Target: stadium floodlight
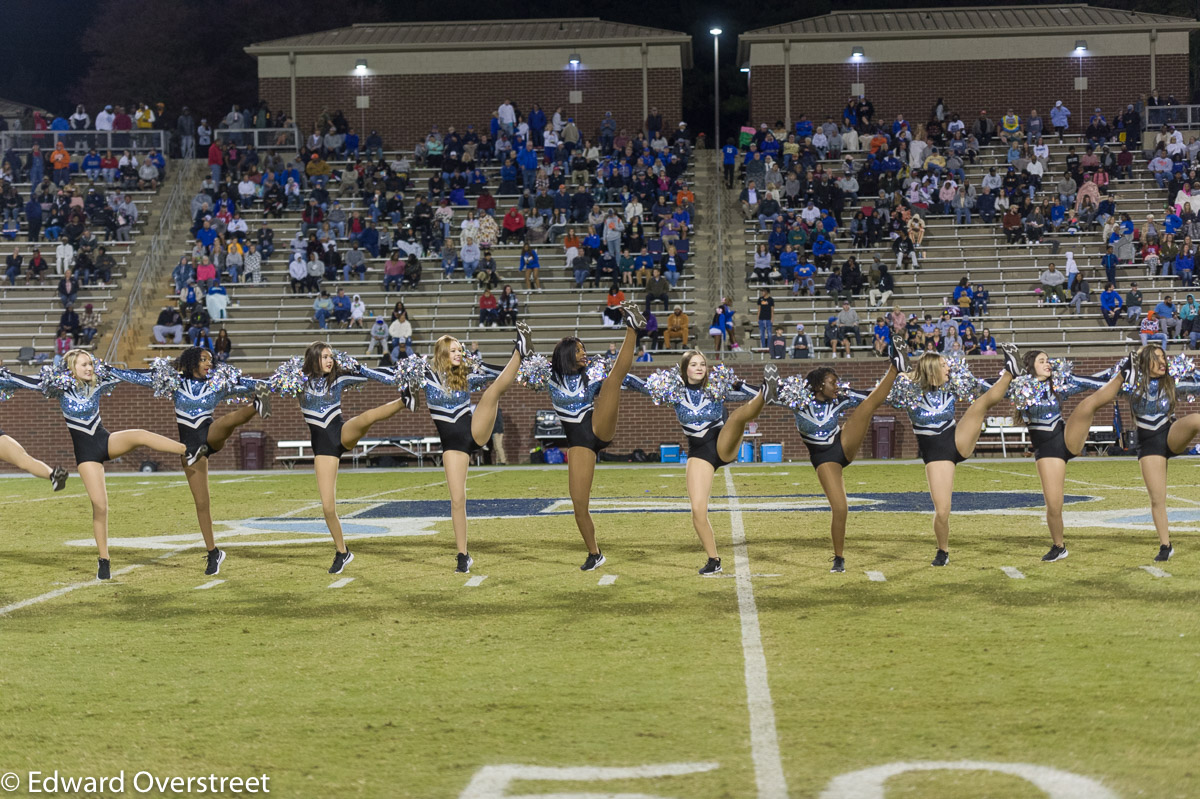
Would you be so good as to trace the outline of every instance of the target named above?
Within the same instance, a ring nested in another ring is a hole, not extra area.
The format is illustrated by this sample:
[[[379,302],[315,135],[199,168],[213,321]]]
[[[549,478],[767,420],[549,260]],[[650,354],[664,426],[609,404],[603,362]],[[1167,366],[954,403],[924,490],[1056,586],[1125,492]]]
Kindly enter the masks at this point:
[[[749,62],[744,62],[740,68],[741,73],[749,74],[751,70]]]
[[[366,59],[357,59],[355,66],[355,71],[359,74],[365,74],[367,70],[368,63]]]
[[[578,66],[581,62],[581,56],[576,53],[572,53],[569,57],[569,64],[573,66]]]
[[[1074,50],[1074,52],[1082,54],[1088,50],[1087,44],[1086,40],[1076,40]]]
[[[855,46],[852,48],[852,52],[851,56],[854,60],[858,60],[863,58],[865,54],[864,48],[861,46]]]
[[[714,27],[709,30],[710,35],[717,36],[721,35],[724,31],[718,27]]]

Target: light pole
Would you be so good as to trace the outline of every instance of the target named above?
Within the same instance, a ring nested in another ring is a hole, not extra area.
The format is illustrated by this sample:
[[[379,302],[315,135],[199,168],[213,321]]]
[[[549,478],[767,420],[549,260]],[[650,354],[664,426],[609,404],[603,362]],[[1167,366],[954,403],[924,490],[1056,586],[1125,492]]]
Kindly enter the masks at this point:
[[[720,119],[719,71],[719,36],[723,33],[720,27],[711,27],[709,33],[713,36],[714,46],[714,122],[712,146],[715,155],[714,170],[716,189],[716,215],[719,295],[724,297],[725,287],[723,233],[722,190],[721,180],[722,152],[719,135]]]

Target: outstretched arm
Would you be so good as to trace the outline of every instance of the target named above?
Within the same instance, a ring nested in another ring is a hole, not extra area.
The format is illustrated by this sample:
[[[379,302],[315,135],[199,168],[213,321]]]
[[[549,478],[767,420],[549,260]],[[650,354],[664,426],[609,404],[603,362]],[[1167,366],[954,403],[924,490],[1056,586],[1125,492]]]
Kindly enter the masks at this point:
[[[146,369],[133,370],[110,367],[109,372],[113,380],[107,380],[106,383],[124,382],[147,387],[152,387],[153,375],[152,370]]]

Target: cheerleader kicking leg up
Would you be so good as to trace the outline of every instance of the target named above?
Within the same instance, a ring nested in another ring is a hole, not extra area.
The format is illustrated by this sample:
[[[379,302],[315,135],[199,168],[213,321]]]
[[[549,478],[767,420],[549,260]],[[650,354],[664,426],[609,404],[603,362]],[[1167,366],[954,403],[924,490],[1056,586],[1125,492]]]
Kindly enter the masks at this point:
[[[5,461],[37,477],[51,480],[54,491],[62,490],[65,486],[68,476],[68,472],[60,466],[52,468],[47,464],[30,456],[20,443],[7,434],[0,434],[0,459]]]
[[[625,302],[620,306],[625,319],[626,327],[624,339],[610,370],[595,400],[592,418],[592,427],[596,438],[608,442],[615,436],[622,385],[632,365],[636,347],[637,332],[646,325],[641,311],[634,302]]]
[[[978,440],[982,432],[984,422],[989,411],[1003,400],[1014,377],[1020,373],[1016,357],[1016,347],[1010,344],[1000,346],[1006,364],[1000,376],[987,391],[973,401],[956,427],[955,444],[959,454],[965,460],[973,455]]]

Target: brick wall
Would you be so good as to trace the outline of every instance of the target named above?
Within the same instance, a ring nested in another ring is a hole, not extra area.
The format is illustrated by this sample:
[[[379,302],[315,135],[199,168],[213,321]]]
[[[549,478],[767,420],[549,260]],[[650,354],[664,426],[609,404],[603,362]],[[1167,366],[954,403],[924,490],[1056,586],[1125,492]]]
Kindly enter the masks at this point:
[[[366,110],[363,137],[372,129],[379,130],[387,147],[411,148],[436,121],[444,132],[449,124],[461,131],[471,122],[482,132],[503,98],[508,97],[526,114],[534,102],[540,103],[549,118],[559,105],[569,117],[573,112],[568,93],[577,86],[584,100],[576,121],[585,137],[597,138],[604,111],[612,110],[619,129],[640,130],[643,126],[641,69],[581,69],[577,75],[566,71],[519,73],[488,73],[369,76],[361,79],[353,76],[337,77],[302,77],[297,79],[297,120],[302,132],[308,134],[323,109],[341,110],[356,129],[360,127],[360,113],[354,100],[359,93],[370,95],[370,108]],[[679,68],[648,69],[648,106],[658,108],[670,130],[681,118],[682,75]],[[288,78],[259,78],[260,95],[275,109],[287,110],[291,104]]]
[[[1034,107],[1049,125],[1049,110],[1059,98],[1073,111],[1072,126],[1079,133],[1097,106],[1109,117],[1148,90],[1150,84],[1148,56],[1085,57],[1083,74],[1088,78],[1089,87],[1081,97],[1074,87],[1074,78],[1080,74],[1078,60],[1070,57],[1057,58],[937,62],[865,63],[856,68],[853,64],[792,64],[790,83],[793,122],[802,112],[822,121],[828,113],[839,119],[852,83],[862,81],[881,121],[892,121],[899,112],[908,120],[925,121],[938,96],[944,98],[948,108],[969,122],[984,108],[995,122],[1011,107],[1024,118]],[[754,124],[784,119],[783,65],[755,67],[751,75],[751,107]],[[1187,55],[1159,55],[1157,59],[1157,83],[1161,96],[1173,94],[1184,103],[1189,96]]]
[[[33,455],[52,464],[73,465],[72,444],[56,405],[29,391],[19,391],[14,398],[0,405],[0,425]],[[609,452],[626,454],[636,447],[655,452],[660,443],[686,443],[672,410],[654,406],[644,395],[627,392],[622,397],[619,429]],[[178,440],[171,403],[154,399],[146,388],[121,385],[102,404],[103,423],[111,431],[141,426]],[[527,462],[531,447],[534,413],[551,407],[546,397],[516,385],[500,402],[505,422],[505,445],[510,462]],[[273,417],[265,422],[255,419],[240,430],[264,430],[268,437],[266,454],[268,463],[273,465],[278,440],[308,440],[309,434],[294,401],[276,397]],[[760,442],[782,442],[785,459],[806,460],[808,453],[798,437],[791,414],[781,407],[770,407],[759,417]],[[883,359],[861,357],[852,361],[806,362],[803,368],[795,361],[780,362],[783,376],[800,373],[819,365],[833,365],[853,386],[869,388],[887,369]],[[436,434],[436,430],[422,402],[416,414],[404,411],[372,428],[371,436]],[[395,398],[394,390],[371,383],[363,391],[347,391],[342,412],[348,417]],[[896,417],[896,449],[900,457],[916,458],[916,442],[906,415],[884,406],[878,415]],[[144,459],[154,459],[168,469],[177,468],[173,457],[140,449],[108,468],[119,470],[136,469]],[[236,434],[224,450],[211,458],[213,469],[238,469],[240,449]],[[1090,357],[1075,360],[1076,372],[1087,375],[1111,366],[1113,359]],[[1001,364],[998,358],[972,359],[972,368],[979,376],[993,376]],[[738,374],[753,383],[761,377],[761,363],[734,366]],[[635,364],[634,373],[642,376],[673,363],[665,358],[653,364]],[[1178,414],[1200,410],[1200,405],[1181,395]],[[1013,415],[1013,407],[1007,401],[996,407],[991,415]],[[1096,424],[1109,424],[1112,412],[1106,409],[1097,414]],[[1128,402],[1120,402],[1125,423],[1129,427]],[[869,436],[861,456],[870,457],[872,443]],[[1067,400],[1068,411],[1074,408],[1078,398]],[[0,461],[0,470],[14,471],[9,465]]]

